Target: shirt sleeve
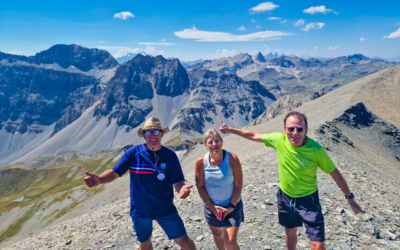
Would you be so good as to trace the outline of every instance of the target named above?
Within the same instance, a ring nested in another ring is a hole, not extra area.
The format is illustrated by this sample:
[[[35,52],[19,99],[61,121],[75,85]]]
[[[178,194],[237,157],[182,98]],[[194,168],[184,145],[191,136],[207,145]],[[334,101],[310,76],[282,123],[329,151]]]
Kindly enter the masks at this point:
[[[185,181],[185,180],[181,166],[178,158],[174,152],[173,154],[175,155],[170,157],[174,157],[173,164],[173,170],[170,176],[170,183],[173,184],[177,183],[178,182]]]
[[[322,171],[323,171],[326,173],[330,173],[336,169],[336,167],[331,159],[323,147],[321,147],[317,155],[318,155],[318,164]]]
[[[131,150],[127,150],[117,163],[112,169],[115,172],[121,177],[124,174],[129,170],[132,160],[131,159],[132,152]]]
[[[282,140],[283,133],[273,133],[271,134],[263,134],[262,139],[264,143],[267,147],[271,147],[276,149],[276,148],[278,145]]]

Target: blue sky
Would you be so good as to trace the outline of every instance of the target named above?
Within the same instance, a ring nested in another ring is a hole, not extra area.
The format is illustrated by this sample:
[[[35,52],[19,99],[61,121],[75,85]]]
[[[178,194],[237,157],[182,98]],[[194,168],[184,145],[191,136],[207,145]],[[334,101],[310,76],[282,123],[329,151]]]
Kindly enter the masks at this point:
[[[400,56],[400,0],[366,1],[355,0],[347,1],[273,1],[269,2],[257,1],[156,1],[105,1],[101,0],[91,1],[76,0],[62,1],[24,1],[0,1],[0,51],[28,56],[49,48],[55,44],[76,44],[91,48],[99,48],[107,50],[115,57],[119,57],[129,52],[145,52],[155,55],[160,54],[166,57],[176,57],[182,60],[211,59],[230,56],[243,52],[253,54],[260,51],[264,54],[270,52],[321,57],[334,57],[359,53],[369,56],[378,56],[386,58]]]

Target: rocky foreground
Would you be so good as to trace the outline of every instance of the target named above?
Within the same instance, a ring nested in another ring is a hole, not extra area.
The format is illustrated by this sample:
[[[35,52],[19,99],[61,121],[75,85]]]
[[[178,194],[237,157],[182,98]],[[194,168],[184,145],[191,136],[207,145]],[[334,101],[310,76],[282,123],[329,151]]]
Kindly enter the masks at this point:
[[[326,223],[327,249],[341,250],[360,249],[376,250],[381,249],[400,249],[400,214],[398,182],[385,175],[366,166],[351,160],[345,159],[335,151],[328,151],[345,177],[363,209],[368,213],[364,215],[355,215],[351,210],[341,192],[329,175],[319,172],[319,193]],[[4,249],[138,249],[138,244],[129,214],[129,198],[125,199],[115,199],[111,204],[104,207],[100,204],[92,208],[93,212],[41,231]],[[244,202],[245,220],[240,229],[238,239],[242,249],[285,249],[284,230],[278,223],[276,200],[276,194],[278,187],[278,161],[274,149],[266,149],[261,143],[258,148],[240,158],[244,173],[244,185],[242,198]],[[185,223],[188,234],[196,243],[197,249],[216,249],[213,240],[211,233],[204,219],[202,201],[195,188],[189,198],[185,200],[175,199],[176,205]],[[154,249],[179,249],[173,241],[169,241],[160,227],[155,222],[153,234]],[[311,249],[304,227],[299,229],[298,249]],[[186,176],[189,184],[194,184],[194,173]]]

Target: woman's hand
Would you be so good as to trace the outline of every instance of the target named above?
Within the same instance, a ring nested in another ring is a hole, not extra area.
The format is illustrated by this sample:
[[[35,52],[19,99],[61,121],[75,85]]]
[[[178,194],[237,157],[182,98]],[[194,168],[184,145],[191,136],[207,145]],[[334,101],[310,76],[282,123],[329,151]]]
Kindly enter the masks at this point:
[[[214,205],[215,209],[215,212],[213,211],[214,214],[218,220],[220,220],[219,215],[219,211],[223,211],[225,214],[225,218],[231,213],[235,210],[234,209],[230,207],[228,208],[226,208],[219,206]]]
[[[214,205],[212,205],[214,209],[211,209],[211,210],[217,219],[220,220],[219,215],[219,209],[220,211],[222,207]]]
[[[222,207],[218,207],[224,212],[225,212],[225,217],[229,215],[228,214],[232,213],[234,210],[234,208],[230,207],[226,208]]]

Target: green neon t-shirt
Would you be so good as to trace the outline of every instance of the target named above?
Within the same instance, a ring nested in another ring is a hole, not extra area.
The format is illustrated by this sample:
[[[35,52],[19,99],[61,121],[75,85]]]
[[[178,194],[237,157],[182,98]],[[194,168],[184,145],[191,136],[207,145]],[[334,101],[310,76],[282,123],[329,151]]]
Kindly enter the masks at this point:
[[[273,133],[271,134],[263,134],[262,139],[267,147],[271,147],[276,149],[278,154],[279,164],[280,187],[284,193],[293,198],[303,197],[311,194],[317,191],[317,171],[318,167],[327,174],[337,169],[323,147],[313,140],[309,138],[306,144],[301,147],[292,147],[285,133]]]

